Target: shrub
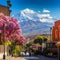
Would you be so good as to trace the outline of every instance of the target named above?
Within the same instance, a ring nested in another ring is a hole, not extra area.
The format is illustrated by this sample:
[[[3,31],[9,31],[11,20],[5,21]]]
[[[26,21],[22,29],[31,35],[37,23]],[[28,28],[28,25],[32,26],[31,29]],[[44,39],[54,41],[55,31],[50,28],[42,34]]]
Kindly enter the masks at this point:
[[[20,56],[20,54],[21,50],[19,46],[14,46],[16,47],[12,50],[12,54],[15,56]]]

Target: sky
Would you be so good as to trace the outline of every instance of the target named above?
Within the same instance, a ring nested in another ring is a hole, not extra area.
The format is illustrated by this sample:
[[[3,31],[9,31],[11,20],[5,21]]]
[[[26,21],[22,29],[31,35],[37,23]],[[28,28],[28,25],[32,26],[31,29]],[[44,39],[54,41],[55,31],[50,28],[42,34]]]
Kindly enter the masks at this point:
[[[10,0],[12,5],[10,9],[12,10],[11,15],[18,13],[18,12],[27,8],[32,9],[30,10],[40,11],[38,12],[43,13],[42,11],[45,10],[46,13],[46,11],[50,13],[51,15],[52,16],[56,19],[60,19],[60,0]],[[6,1],[8,0],[0,0],[0,4],[3,5],[7,6],[7,5]]]

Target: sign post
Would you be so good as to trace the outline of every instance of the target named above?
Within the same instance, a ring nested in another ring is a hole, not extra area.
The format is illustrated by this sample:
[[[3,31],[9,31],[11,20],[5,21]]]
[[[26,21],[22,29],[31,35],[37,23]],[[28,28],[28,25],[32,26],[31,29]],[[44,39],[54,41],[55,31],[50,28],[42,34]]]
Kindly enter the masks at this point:
[[[58,49],[58,60],[60,60],[60,42],[57,42],[56,45]]]

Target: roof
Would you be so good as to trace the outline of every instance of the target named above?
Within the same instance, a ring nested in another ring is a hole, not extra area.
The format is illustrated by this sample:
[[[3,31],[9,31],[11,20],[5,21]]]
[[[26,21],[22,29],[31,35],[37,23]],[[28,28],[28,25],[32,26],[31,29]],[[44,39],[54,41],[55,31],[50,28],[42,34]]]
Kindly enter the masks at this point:
[[[0,6],[8,8],[10,7],[6,6],[0,4]]]

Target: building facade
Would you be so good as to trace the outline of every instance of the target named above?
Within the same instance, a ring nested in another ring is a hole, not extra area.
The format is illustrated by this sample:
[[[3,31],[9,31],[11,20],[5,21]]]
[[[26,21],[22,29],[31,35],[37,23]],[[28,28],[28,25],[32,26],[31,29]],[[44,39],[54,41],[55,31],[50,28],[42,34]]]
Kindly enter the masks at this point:
[[[52,40],[55,41],[60,41],[60,20],[59,20],[57,21],[56,21],[52,29]]]
[[[10,12],[11,12],[9,8],[6,6],[0,5],[0,13],[3,13],[5,15],[10,16]]]

